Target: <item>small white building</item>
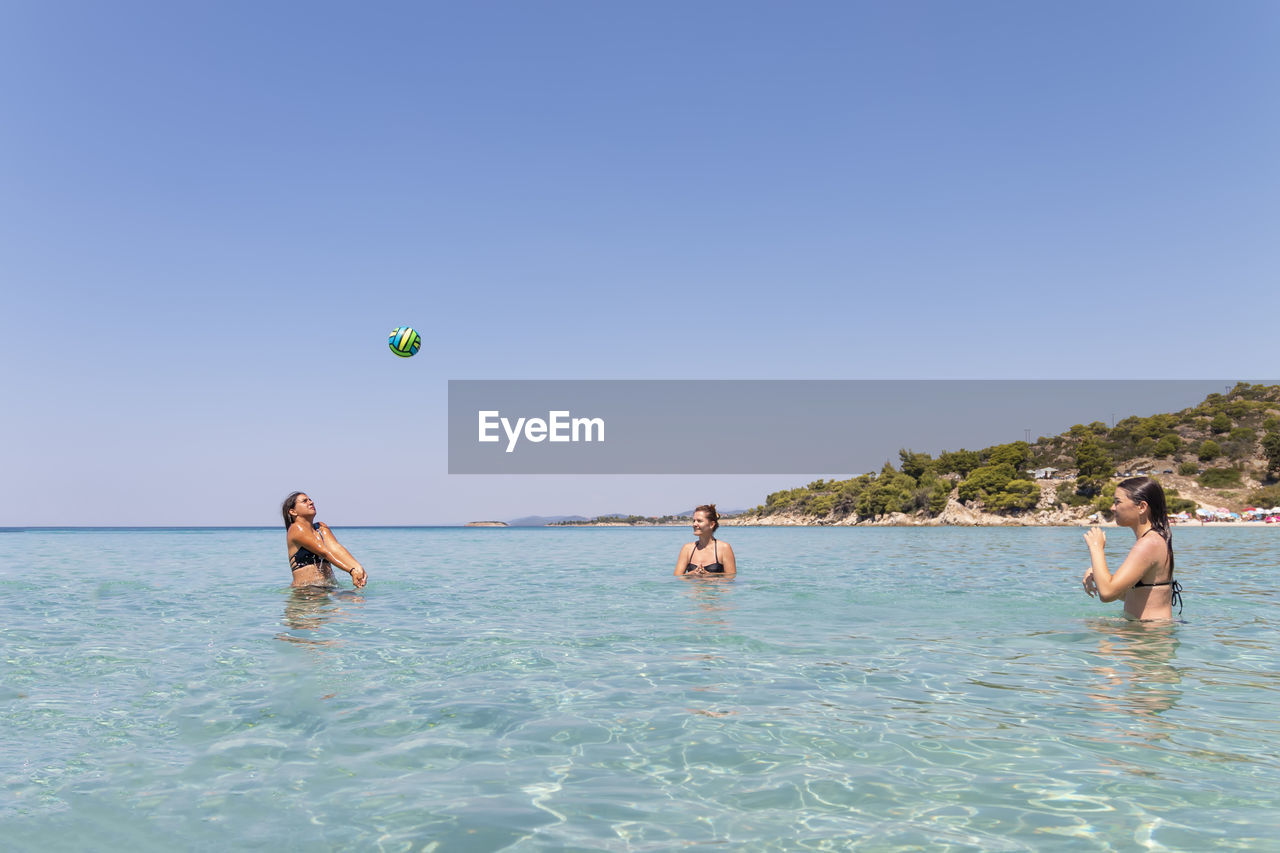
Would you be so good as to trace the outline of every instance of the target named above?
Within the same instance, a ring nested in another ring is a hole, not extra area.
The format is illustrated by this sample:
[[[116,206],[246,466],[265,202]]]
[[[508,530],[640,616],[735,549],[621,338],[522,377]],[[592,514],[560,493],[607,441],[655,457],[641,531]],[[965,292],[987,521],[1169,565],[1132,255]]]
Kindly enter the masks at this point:
[[[1051,467],[1046,467],[1030,471],[1034,479],[1052,479],[1061,470]]]

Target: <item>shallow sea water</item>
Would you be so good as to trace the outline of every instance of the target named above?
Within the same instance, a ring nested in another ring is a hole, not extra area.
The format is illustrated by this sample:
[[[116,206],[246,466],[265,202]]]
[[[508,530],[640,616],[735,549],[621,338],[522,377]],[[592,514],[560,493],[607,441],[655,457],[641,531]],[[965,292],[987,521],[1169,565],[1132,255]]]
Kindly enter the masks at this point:
[[[352,529],[337,532],[371,572],[367,590],[310,594],[289,590],[282,530],[38,530],[0,533],[0,846],[7,850],[432,850],[909,849],[990,851],[1280,849],[1280,631],[1276,623],[1280,530],[1176,528],[1177,573],[1187,591],[1184,621],[1162,627],[1129,623],[1079,589],[1087,554],[1079,529],[722,528],[741,566],[735,581],[678,579],[670,574],[687,529]],[[1127,530],[1108,531],[1113,566],[1131,543]]]

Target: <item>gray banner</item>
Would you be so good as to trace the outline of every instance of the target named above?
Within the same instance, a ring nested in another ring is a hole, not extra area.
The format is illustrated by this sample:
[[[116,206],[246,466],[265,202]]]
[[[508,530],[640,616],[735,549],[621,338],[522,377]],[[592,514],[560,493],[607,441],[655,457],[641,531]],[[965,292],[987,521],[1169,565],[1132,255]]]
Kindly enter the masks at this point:
[[[878,469],[902,448],[936,454],[944,450],[978,449],[997,444],[1058,434],[1077,424],[1172,412],[1197,405],[1210,393],[1224,393],[1235,380],[714,380],[450,380],[448,420],[449,473],[459,474],[857,474]]]

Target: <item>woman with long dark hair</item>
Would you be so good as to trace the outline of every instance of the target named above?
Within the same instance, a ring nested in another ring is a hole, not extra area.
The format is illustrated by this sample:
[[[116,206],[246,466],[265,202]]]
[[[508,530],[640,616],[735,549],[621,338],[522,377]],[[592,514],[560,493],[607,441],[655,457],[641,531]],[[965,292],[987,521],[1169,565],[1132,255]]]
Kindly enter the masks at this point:
[[[332,565],[351,574],[355,587],[360,588],[365,585],[368,576],[362,566],[338,540],[326,524],[315,522],[316,509],[314,503],[304,492],[293,492],[283,502],[282,515],[287,531],[287,546],[294,587],[335,586]]]
[[[1158,482],[1148,477],[1128,478],[1117,485],[1112,510],[1118,525],[1132,529],[1137,540],[1119,568],[1113,573],[1108,570],[1105,554],[1106,535],[1100,527],[1091,528],[1084,535],[1090,553],[1091,565],[1083,577],[1084,590],[1092,597],[1096,595],[1103,601],[1124,600],[1124,612],[1127,618],[1146,620],[1172,619],[1172,605],[1176,602],[1182,612],[1181,587],[1173,578],[1174,560],[1172,541],[1164,491]]]

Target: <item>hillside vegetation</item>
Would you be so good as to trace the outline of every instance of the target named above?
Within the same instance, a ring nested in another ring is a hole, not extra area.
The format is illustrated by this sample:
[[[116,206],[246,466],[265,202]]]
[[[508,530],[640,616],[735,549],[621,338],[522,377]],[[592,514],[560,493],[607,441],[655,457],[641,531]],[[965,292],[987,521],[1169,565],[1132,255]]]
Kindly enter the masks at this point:
[[[1238,510],[1246,505],[1280,506],[1280,386],[1239,384],[1226,394],[1209,394],[1201,404],[1175,413],[1127,418],[1110,427],[1103,423],[1077,424],[1058,436],[1039,438],[1034,444],[1021,441],[974,450],[945,451],[936,457],[906,449],[900,450],[897,466],[887,461],[880,471],[842,480],[818,480],[802,487],[776,492],[741,518],[745,523],[777,516],[802,517],[812,523],[850,523],[902,512],[923,519],[939,516],[954,502],[982,512],[1011,516],[1054,510],[1109,513],[1117,480],[1140,472],[1154,477],[1164,484],[1172,513],[1209,503]],[[1057,468],[1050,479],[1033,479],[1033,470]]]

